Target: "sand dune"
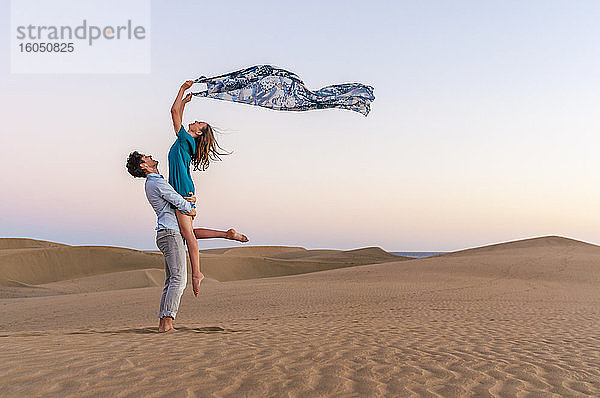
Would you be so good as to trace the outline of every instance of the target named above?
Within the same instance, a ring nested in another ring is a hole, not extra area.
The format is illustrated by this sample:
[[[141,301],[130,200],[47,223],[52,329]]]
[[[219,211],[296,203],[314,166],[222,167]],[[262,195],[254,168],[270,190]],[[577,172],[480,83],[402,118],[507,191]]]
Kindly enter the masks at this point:
[[[221,282],[211,279],[203,283],[200,298],[194,298],[189,290],[185,292],[176,324],[181,330],[171,335],[156,334],[156,313],[161,287],[129,288],[152,283],[158,270],[132,270],[113,281],[111,273],[78,279],[75,288],[65,281],[50,284],[73,294],[0,300],[0,316],[8,320],[0,327],[4,350],[0,350],[0,389],[5,396],[78,396],[84,394],[104,396],[176,396],[263,397],[268,396],[469,397],[541,396],[545,397],[600,396],[600,338],[598,334],[600,247],[559,237],[545,237],[468,250],[431,258],[389,262],[292,275]],[[328,251],[313,253],[302,248],[272,249],[203,253],[203,257],[233,261],[247,258],[277,265],[335,255]],[[93,279],[102,277],[115,285],[130,277],[132,285],[121,284],[122,290],[74,293]],[[385,257],[375,249],[358,250],[361,256]]]
[[[519,254],[519,251],[542,250],[550,248],[573,248],[580,251],[584,250],[588,250],[592,253],[597,252],[600,247],[596,245],[568,238],[557,236],[545,236],[539,237],[489,245],[482,247],[467,249],[439,255],[440,256],[458,256],[479,254],[488,253],[500,254],[502,252],[507,252],[511,254]]]
[[[595,245],[557,236],[549,236],[491,245],[485,247],[463,250],[426,259],[422,262],[423,267],[430,269],[464,275],[475,276],[519,279],[591,283],[600,283],[600,274],[596,271],[600,270],[600,246]]]
[[[107,273],[138,269],[164,268],[162,255],[134,250],[114,247],[74,246],[49,246],[24,249],[18,249],[0,250],[0,284],[5,286],[34,285]]]

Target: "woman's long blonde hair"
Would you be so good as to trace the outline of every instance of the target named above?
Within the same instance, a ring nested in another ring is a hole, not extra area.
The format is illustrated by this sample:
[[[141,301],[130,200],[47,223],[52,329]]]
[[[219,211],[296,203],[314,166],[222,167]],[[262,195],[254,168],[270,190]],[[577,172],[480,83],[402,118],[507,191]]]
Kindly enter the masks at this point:
[[[216,140],[212,127],[206,122],[206,128],[201,128],[202,134],[195,138],[195,152],[192,158],[193,170],[199,170],[204,171],[209,167],[210,161],[222,160],[220,156],[230,154],[221,147]]]

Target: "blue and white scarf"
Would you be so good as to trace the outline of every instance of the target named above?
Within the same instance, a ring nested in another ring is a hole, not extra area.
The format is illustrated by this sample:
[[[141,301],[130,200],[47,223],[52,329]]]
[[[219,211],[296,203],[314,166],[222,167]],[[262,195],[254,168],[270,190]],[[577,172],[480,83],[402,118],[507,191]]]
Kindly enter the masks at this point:
[[[349,109],[361,113],[366,116],[370,110],[370,102],[374,100],[373,87],[357,83],[348,83],[328,86],[313,92],[307,89],[301,79],[294,73],[268,65],[258,65],[219,76],[209,78],[202,76],[193,82],[198,83],[207,83],[207,90],[192,94],[197,96],[244,103],[278,110],[301,111],[316,109],[335,108]]]

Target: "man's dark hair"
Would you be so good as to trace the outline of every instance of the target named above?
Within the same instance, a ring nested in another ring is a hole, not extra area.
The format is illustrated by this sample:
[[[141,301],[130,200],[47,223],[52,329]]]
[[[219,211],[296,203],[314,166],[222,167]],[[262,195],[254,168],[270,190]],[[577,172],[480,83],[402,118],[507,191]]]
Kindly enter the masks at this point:
[[[142,167],[141,169],[142,157],[143,155],[135,151],[131,153],[130,152],[127,162],[126,166],[129,173],[134,177],[142,177],[142,178],[146,177],[146,172]]]

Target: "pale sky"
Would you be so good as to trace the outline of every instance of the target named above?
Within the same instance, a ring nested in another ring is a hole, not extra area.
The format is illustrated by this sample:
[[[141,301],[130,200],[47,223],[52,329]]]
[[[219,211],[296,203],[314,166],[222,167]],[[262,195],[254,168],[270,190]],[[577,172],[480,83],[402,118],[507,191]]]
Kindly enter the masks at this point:
[[[155,250],[155,215],[145,198],[142,180],[130,177],[123,164],[132,149],[155,155],[162,173],[167,177],[167,152],[174,139],[169,109],[181,82],[203,75],[216,75],[265,62],[297,73],[311,90],[335,83],[360,82],[376,87],[370,116],[337,109],[300,112],[279,112],[246,105],[196,98],[187,106],[184,123],[202,119],[223,130],[219,143],[234,153],[204,172],[193,172],[199,208],[195,226],[224,229],[232,226],[249,236],[252,245],[281,245],[346,249],[377,245],[387,250],[452,250],[552,233],[600,244],[597,172],[599,167],[600,93],[600,4],[596,1],[307,1],[299,3],[270,1],[176,2],[152,1],[151,38],[151,74],[11,74],[9,52],[10,2],[0,1],[4,32],[0,40],[0,66],[2,123],[0,167],[3,172],[0,202],[0,236],[37,238],[72,244],[112,245]],[[225,240],[200,241],[200,248],[229,246]],[[101,9],[103,13],[119,15],[119,9]]]

